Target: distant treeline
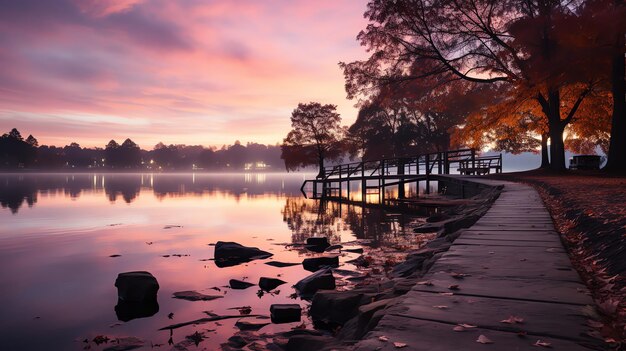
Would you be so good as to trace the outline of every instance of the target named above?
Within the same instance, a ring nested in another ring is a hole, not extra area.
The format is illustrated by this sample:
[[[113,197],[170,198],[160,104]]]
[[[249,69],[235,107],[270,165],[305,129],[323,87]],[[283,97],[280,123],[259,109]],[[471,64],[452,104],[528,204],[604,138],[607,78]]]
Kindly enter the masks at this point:
[[[243,145],[237,141],[232,145],[225,145],[220,148],[208,147],[197,145],[166,145],[160,142],[151,150],[143,150],[129,138],[119,144],[113,139],[103,148],[83,148],[77,143],[71,143],[63,147],[40,145],[35,137],[31,135],[24,139],[18,130],[14,128],[9,132],[0,136],[0,169],[95,169],[132,170],[151,170],[155,171],[178,170],[283,170],[284,164],[280,157],[281,150],[279,145],[266,145],[254,143]]]

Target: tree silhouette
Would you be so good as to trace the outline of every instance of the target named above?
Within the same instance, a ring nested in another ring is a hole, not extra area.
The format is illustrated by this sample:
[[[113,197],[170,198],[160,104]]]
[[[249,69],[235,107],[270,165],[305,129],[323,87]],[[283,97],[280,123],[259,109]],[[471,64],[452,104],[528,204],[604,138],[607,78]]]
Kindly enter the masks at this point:
[[[311,102],[306,104],[302,103],[292,112],[291,121],[292,130],[288,134],[281,147],[282,152],[281,157],[285,162],[286,170],[294,170],[311,165],[317,165],[322,175],[325,160],[336,159],[342,155],[342,149],[340,144],[345,130],[340,126],[341,118],[336,111],[336,105],[327,104],[323,105],[317,102]]]
[[[30,135],[29,135],[26,140],[26,143],[33,147],[38,147],[39,145],[38,141],[34,136]]]

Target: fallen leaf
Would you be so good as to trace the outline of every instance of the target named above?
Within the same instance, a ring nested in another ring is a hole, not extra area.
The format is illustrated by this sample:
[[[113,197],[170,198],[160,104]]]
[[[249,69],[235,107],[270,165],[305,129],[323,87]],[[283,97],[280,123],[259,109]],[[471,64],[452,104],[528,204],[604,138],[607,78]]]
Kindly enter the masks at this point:
[[[384,336],[381,336],[377,339],[379,339],[379,341],[386,342],[389,340],[388,337]]]
[[[422,281],[417,283],[417,285],[433,286],[433,285],[432,281],[428,280],[426,281]]]
[[[499,321],[502,323],[511,324],[515,324],[519,323],[520,324],[524,322],[524,319],[520,317],[516,316],[511,316],[507,319]]]
[[[444,305],[435,305],[432,307],[439,309],[448,309],[448,306]]]
[[[494,342],[485,336],[481,334],[476,341],[477,342],[483,344],[491,344]]]
[[[459,325],[456,326],[452,329],[457,332],[461,332],[466,330],[467,329]]]
[[[440,293],[439,294],[439,295],[446,296],[453,296],[454,294],[450,292],[442,292]]]
[[[463,324],[458,324],[458,325],[467,329],[476,328],[478,327],[475,325],[467,324],[461,323]]]
[[[405,343],[395,342],[393,343],[396,348],[403,348],[407,346],[407,344]]]
[[[545,342],[541,340],[537,340],[533,345],[534,346],[550,348],[551,347],[551,343]]]

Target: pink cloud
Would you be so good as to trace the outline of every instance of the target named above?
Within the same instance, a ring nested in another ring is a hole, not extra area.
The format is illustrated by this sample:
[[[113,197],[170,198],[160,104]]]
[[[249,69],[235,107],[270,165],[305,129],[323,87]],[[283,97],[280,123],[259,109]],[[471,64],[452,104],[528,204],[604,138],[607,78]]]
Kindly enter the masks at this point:
[[[352,101],[345,100],[342,74],[337,65],[337,61],[349,61],[365,56],[354,37],[365,25],[362,15],[366,1],[214,1],[123,0],[115,1],[93,0],[88,1],[62,0],[22,0],[18,2],[0,1],[0,45],[9,49],[0,51],[0,132],[16,126],[26,134],[33,133],[43,143],[66,144],[75,140],[84,145],[101,145],[112,138],[130,137],[146,148],[159,141],[211,145],[218,145],[236,140],[274,143],[282,140],[289,128],[289,115],[298,102],[316,100],[337,105],[346,122],[351,122],[356,114]],[[110,116],[111,122],[90,118],[79,120],[81,116]],[[144,124],[119,122],[137,120]]]

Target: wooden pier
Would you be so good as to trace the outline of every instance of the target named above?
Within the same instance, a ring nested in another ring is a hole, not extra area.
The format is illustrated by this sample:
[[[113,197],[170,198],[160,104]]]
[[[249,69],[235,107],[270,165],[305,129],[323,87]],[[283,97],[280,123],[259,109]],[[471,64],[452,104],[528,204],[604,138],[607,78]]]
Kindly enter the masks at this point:
[[[323,168],[315,179],[305,180],[300,190],[306,198],[367,202],[368,197],[373,197],[381,204],[393,200],[401,200],[406,198],[405,185],[415,183],[418,188],[421,181],[426,185],[425,192],[430,193],[430,182],[438,180],[438,175],[460,174],[465,175],[482,175],[502,172],[502,155],[492,156],[479,156],[475,149],[460,149],[434,153],[423,154],[407,157],[366,161],[336,165]],[[389,188],[398,190],[392,197],[387,193]],[[354,183],[358,183],[358,187],[354,190]]]

